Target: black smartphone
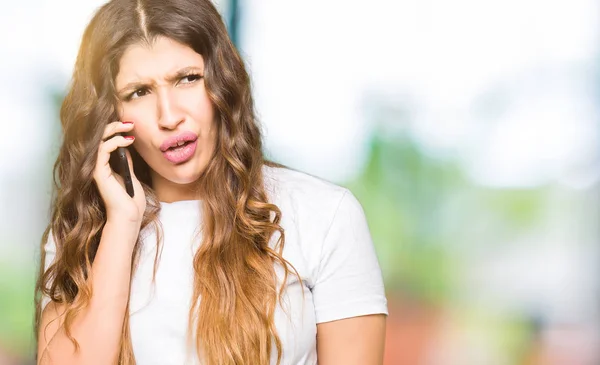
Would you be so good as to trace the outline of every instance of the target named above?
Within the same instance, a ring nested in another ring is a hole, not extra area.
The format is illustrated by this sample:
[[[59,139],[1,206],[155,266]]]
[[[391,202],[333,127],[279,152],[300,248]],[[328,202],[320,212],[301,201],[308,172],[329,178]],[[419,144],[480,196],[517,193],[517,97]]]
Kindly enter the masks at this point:
[[[126,147],[119,147],[116,151],[111,154],[111,159],[110,164],[113,169],[117,171],[124,181],[126,191],[130,197],[134,197],[134,190],[130,170],[126,154]]]

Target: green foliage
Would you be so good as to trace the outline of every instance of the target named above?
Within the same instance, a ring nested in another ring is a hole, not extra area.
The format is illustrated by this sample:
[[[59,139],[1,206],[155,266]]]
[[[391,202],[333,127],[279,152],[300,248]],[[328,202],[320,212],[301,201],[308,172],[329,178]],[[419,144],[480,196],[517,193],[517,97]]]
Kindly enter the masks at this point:
[[[12,263],[0,262],[0,342],[5,347],[13,351],[18,354],[24,354],[31,353],[31,348],[33,341],[33,323],[34,311],[33,294],[35,282],[33,270],[29,267],[15,267]]]
[[[505,190],[478,186],[468,179],[459,162],[450,156],[444,159],[427,155],[421,146],[404,134],[389,136],[379,132],[372,137],[369,161],[360,175],[345,185],[355,193],[363,205],[377,250],[388,290],[438,304],[447,300],[460,280],[465,252],[504,243],[514,236],[538,223],[543,213],[545,193],[543,189],[517,190]]]

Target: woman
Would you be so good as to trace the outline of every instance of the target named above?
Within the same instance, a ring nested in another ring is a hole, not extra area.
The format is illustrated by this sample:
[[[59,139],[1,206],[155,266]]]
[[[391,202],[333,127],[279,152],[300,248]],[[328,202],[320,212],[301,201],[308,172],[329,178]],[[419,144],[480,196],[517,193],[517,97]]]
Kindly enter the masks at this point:
[[[44,364],[322,364],[381,364],[387,307],[379,268],[361,206],[348,190],[264,160],[260,132],[255,119],[248,76],[219,15],[209,0],[112,0],[98,10],[85,31],[77,59],[71,85],[60,112],[64,139],[55,167],[55,189],[51,221],[43,237],[37,304],[38,363]],[[111,154],[119,147],[126,147],[135,196],[130,197],[124,188],[123,179],[112,169]]]

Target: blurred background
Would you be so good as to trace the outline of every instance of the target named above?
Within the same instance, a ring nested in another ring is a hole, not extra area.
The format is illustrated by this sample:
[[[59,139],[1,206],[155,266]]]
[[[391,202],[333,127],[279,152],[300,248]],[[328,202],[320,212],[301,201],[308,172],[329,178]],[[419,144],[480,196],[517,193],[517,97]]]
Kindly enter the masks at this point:
[[[315,1],[221,0],[217,3],[252,76],[257,109],[264,128],[267,152],[272,159],[350,188],[364,206],[385,278],[390,310],[385,365],[600,365],[600,66],[600,2],[592,0],[427,0]],[[0,1],[0,102],[2,134],[0,153],[0,365],[33,364],[33,290],[41,235],[48,221],[52,167],[60,144],[58,109],[67,86],[83,29],[102,0],[32,0],[16,2]]]

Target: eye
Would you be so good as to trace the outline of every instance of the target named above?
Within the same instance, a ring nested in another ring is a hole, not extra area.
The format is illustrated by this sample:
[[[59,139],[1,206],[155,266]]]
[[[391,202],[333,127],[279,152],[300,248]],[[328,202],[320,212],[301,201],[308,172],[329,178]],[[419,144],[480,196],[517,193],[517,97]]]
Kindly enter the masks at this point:
[[[189,84],[193,83],[202,78],[203,77],[198,74],[190,74],[185,76],[180,79],[180,83],[185,84]]]
[[[148,94],[149,90],[148,88],[142,88],[135,90],[135,91],[127,96],[126,100],[130,100],[139,98],[147,94]]]

